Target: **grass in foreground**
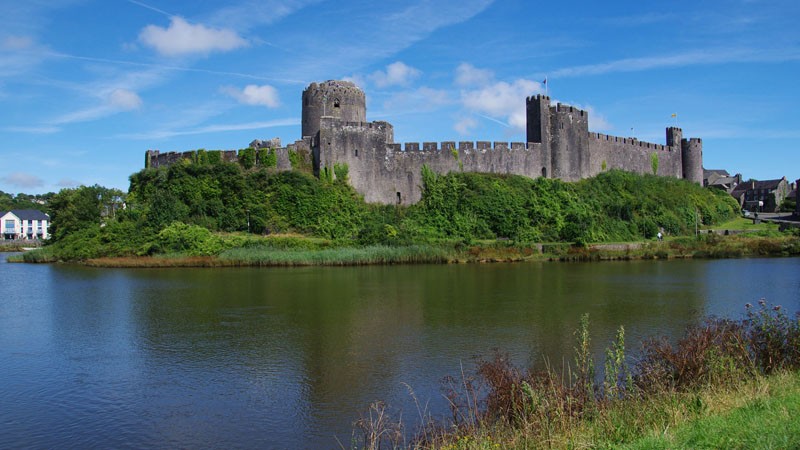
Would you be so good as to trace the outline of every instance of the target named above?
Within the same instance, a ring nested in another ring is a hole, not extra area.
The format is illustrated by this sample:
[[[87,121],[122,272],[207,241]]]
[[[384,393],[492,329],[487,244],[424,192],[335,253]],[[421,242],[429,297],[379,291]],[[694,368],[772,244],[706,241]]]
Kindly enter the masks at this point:
[[[741,320],[711,319],[689,328],[684,336],[674,344],[662,338],[645,341],[639,360],[629,366],[625,352],[624,329],[620,329],[607,351],[601,377],[596,376],[589,343],[588,316],[584,316],[577,331],[574,366],[566,371],[521,369],[512,365],[505,354],[496,353],[492,359],[479,360],[475,372],[446,380],[444,387],[452,408],[452,419],[436,421],[428,417],[408,442],[402,424],[387,419],[384,406],[376,404],[371,407],[370,415],[358,422],[356,436],[364,436],[358,444],[366,448],[391,448],[395,447],[463,449],[514,448],[781,448],[800,446],[800,423],[793,420],[800,411],[800,314],[791,317],[762,300],[756,308],[748,305],[747,316]]]
[[[763,448],[800,448],[800,423],[797,419],[800,414],[800,372],[785,372],[769,377],[756,379],[741,386],[711,395],[700,397],[702,402],[736,405],[728,410],[712,411],[698,414],[698,417],[661,432],[654,432],[650,435],[623,447],[631,449],[716,448],[740,449]]]

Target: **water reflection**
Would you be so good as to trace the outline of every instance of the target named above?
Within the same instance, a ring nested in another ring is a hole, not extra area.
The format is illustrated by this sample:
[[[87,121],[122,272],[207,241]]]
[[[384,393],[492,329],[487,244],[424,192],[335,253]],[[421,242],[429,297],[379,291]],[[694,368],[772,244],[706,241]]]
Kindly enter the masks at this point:
[[[471,365],[473,355],[487,355],[496,348],[508,351],[518,364],[541,364],[546,354],[555,365],[571,357],[579,315],[590,313],[594,353],[599,360],[619,325],[625,325],[630,345],[652,335],[677,336],[685,326],[705,314],[739,316],[743,304],[763,296],[792,310],[800,309],[800,258],[762,260],[634,262],[591,264],[519,264],[373,267],[361,268],[106,270],[69,266],[1,265],[7,294],[0,306],[0,357],[9,364],[0,397],[7,406],[0,416],[9,432],[0,437],[0,446],[179,447],[336,447],[335,435],[345,444],[350,441],[351,424],[371,401],[383,399],[404,410],[404,419],[412,422],[418,413],[407,387],[435,414],[447,411],[438,380]]]

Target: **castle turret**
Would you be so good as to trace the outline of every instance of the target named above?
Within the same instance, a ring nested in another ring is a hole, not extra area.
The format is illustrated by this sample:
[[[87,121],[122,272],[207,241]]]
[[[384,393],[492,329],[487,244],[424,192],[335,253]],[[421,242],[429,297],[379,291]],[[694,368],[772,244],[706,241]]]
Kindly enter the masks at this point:
[[[668,127],[666,130],[666,145],[670,147],[676,147],[676,149],[681,145],[682,139],[682,129],[677,127]]]
[[[526,102],[527,130],[527,143],[541,143],[540,151],[541,153],[541,175],[544,177],[552,177],[551,153],[550,148],[550,97],[541,94],[531,97],[527,97]]]
[[[320,118],[325,117],[331,117],[346,122],[366,122],[366,101],[364,92],[353,83],[348,81],[330,80],[322,83],[311,83],[302,94],[302,136],[315,138],[320,129]]]
[[[538,143],[542,143],[548,132],[550,124],[550,97],[540,94],[533,97],[527,97],[526,102],[527,126],[527,142]]]
[[[589,175],[589,169],[588,112],[572,106],[559,103],[554,107],[550,108],[551,113],[549,134],[551,142],[550,142],[552,177],[567,181],[576,181]]]
[[[158,159],[160,152],[159,150],[147,150],[145,160],[145,168],[157,168],[159,164],[158,163]]]
[[[683,173],[683,178],[702,185],[703,181],[702,154],[702,139],[696,138],[692,138],[690,139],[682,139],[681,144],[682,165]]]

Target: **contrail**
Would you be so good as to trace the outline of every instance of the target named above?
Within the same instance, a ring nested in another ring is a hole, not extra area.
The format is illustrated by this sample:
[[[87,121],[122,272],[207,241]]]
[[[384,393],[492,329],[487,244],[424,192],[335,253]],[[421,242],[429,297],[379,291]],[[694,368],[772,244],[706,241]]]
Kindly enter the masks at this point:
[[[507,123],[488,116],[481,114],[477,113],[473,113],[476,115],[485,119],[496,123],[504,126],[511,129],[511,125],[507,124]]]
[[[285,83],[290,84],[305,84],[305,81],[293,79],[285,79],[265,77],[244,73],[220,71],[213,70],[154,64],[129,61],[90,57],[74,55],[56,52],[46,52],[45,54],[55,57],[113,64],[136,66],[175,71],[205,73],[215,75],[231,76],[259,80]]]
[[[159,13],[164,15],[168,17],[174,17],[175,15],[169,13],[157,8],[135,0],[127,0],[128,2],[142,7]]]

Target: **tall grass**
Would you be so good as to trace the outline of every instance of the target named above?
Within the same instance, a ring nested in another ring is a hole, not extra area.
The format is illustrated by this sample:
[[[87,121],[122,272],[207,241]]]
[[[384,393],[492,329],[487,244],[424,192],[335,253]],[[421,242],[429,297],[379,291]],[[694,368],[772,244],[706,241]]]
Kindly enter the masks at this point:
[[[618,446],[636,442],[647,436],[662,434],[675,427],[765,398],[763,386],[774,374],[794,373],[795,409],[800,407],[800,315],[789,316],[778,306],[770,306],[763,299],[756,306],[748,305],[745,317],[739,320],[712,318],[688,328],[685,335],[674,344],[662,337],[644,342],[640,358],[633,362],[625,353],[624,329],[620,328],[606,352],[605,374],[594,377],[594,364],[589,348],[589,316],[582,316],[576,335],[575,366],[562,371],[525,369],[513,365],[506,354],[496,352],[491,358],[478,360],[475,371],[446,378],[443,386],[453,414],[431,426],[429,421],[408,446],[418,448],[493,448],[498,442],[505,448],[561,448]],[[372,423],[372,435],[389,436],[380,432],[380,427],[389,427],[388,423]],[[392,436],[403,436],[396,430],[402,423],[392,423]],[[404,446],[402,441],[392,441],[393,447]],[[792,441],[800,446],[800,436]]]
[[[260,247],[231,249],[223,252],[219,255],[219,259],[236,265],[263,266],[301,266],[324,265],[332,266],[393,264],[430,263],[445,263],[451,261],[455,256],[454,250],[443,247],[420,245],[398,247],[380,246],[372,246],[357,248],[350,247],[315,250],[278,250],[271,248]]]
[[[53,247],[43,247],[35,250],[28,251],[20,255],[21,257],[21,262],[30,263],[49,263],[58,261],[58,258],[52,248]],[[16,258],[14,262],[17,262]]]

